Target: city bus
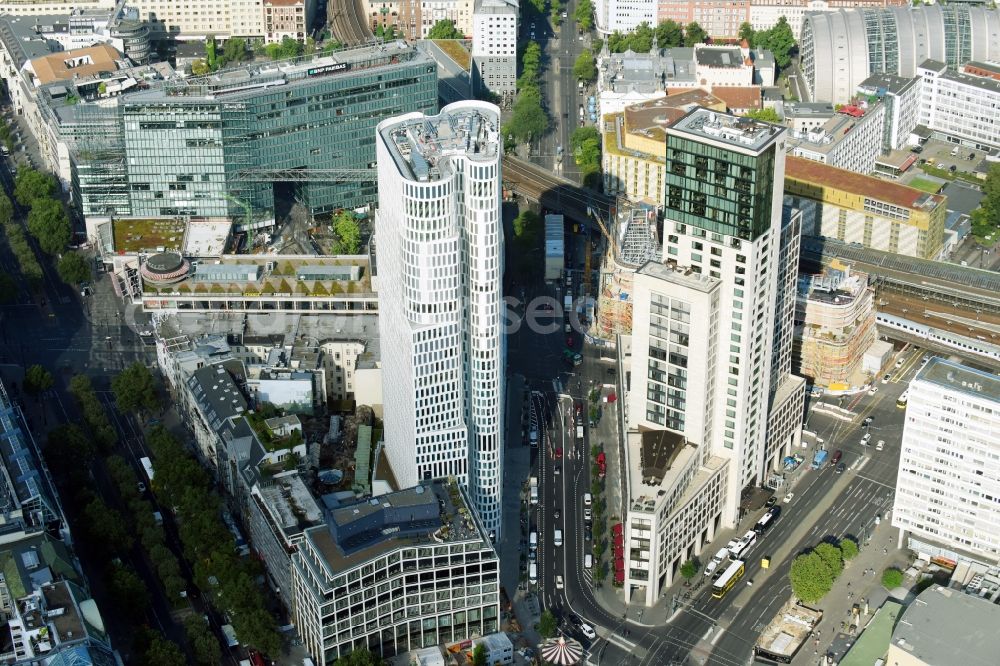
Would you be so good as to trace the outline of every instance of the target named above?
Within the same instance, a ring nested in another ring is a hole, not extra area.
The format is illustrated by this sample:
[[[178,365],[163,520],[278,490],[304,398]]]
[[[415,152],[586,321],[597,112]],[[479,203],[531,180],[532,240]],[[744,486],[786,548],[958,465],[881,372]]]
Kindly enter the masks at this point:
[[[742,577],[745,571],[745,562],[741,560],[734,560],[727,568],[717,581],[713,582],[712,593],[713,598],[722,599]]]
[[[772,526],[776,519],[776,515],[772,511],[768,511],[759,519],[754,527],[754,531],[758,534],[762,534],[768,530]]]

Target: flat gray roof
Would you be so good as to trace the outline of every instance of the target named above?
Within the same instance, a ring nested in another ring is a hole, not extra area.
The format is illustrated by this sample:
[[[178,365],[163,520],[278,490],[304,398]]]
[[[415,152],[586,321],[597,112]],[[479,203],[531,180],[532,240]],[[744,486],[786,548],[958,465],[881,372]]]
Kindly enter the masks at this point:
[[[687,268],[676,267],[653,260],[647,262],[638,270],[639,274],[650,276],[670,283],[700,291],[704,293],[709,293],[717,287],[720,281],[708,275],[694,272]]]
[[[691,138],[714,141],[728,144],[734,148],[760,154],[785,131],[785,127],[756,121],[752,119],[709,110],[698,107],[666,129],[668,135],[686,135]]]
[[[980,399],[987,399],[1000,404],[1000,378],[993,374],[972,368],[956,362],[937,357],[933,357],[917,374],[916,379],[927,382]]]
[[[996,631],[1000,623],[1000,606],[976,596],[935,585],[924,591],[907,607],[892,633],[892,645],[926,664],[961,664],[965,666],[991,666],[997,663],[997,656],[1000,651],[1000,634]]]
[[[695,57],[698,63],[702,65],[714,67],[743,67],[744,63],[741,49],[738,47],[729,47],[725,48],[713,47],[695,49]]]
[[[859,89],[872,89],[876,92],[880,90],[896,94],[901,92],[911,85],[917,85],[917,79],[903,77],[891,74],[880,73],[876,73],[867,78],[859,85]]]
[[[994,79],[956,72],[950,70],[941,75],[942,79],[953,81],[969,86],[995,93],[1000,93],[1000,81]]]

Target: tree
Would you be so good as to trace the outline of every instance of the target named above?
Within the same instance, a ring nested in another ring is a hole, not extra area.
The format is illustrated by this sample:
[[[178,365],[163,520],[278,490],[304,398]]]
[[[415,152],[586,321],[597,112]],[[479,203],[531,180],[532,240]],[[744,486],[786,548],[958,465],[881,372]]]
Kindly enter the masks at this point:
[[[4,272],[0,272],[0,304],[10,304],[17,300],[19,291],[17,283],[9,273]]]
[[[57,271],[63,281],[69,284],[74,285],[89,281],[91,277],[91,270],[89,262],[79,252],[67,252],[60,259],[57,266]]]
[[[13,215],[13,208],[12,203],[6,193],[0,191],[0,225],[6,225],[11,222]]]
[[[839,545],[843,559],[849,561],[855,558],[859,553],[859,549],[857,543],[853,540],[849,538],[840,539]]]
[[[33,169],[22,169],[18,171],[15,181],[14,195],[16,200],[22,205],[31,207],[36,199],[51,197],[55,194],[57,187],[55,179],[49,174]]]
[[[749,22],[743,22],[740,26],[738,33],[738,38],[742,41],[746,41],[748,45],[754,46],[756,32]]]
[[[335,232],[338,238],[337,247],[337,253],[351,255],[358,254],[361,247],[361,234],[360,227],[354,215],[351,211],[342,211],[334,217],[332,225]]]
[[[45,448],[47,460],[67,463],[88,465],[97,453],[97,449],[94,443],[80,426],[74,423],[68,423],[53,428],[48,434]]]
[[[542,221],[538,214],[530,210],[524,210],[513,221],[514,238],[521,243],[532,243],[536,240],[540,230]]]
[[[53,199],[43,198],[34,200],[29,213],[27,221],[29,231],[37,240],[40,248],[46,253],[52,255],[60,253],[70,241],[72,234],[70,222],[60,201]]]
[[[790,64],[792,52],[796,49],[794,33],[783,15],[773,27],[765,31],[761,31],[754,33],[753,48],[766,49],[773,53],[776,65],[780,68],[785,68]]]
[[[538,633],[543,638],[548,638],[554,635],[558,626],[557,621],[551,610],[547,609],[542,612],[538,626]]]
[[[284,59],[300,56],[303,51],[303,47],[302,43],[290,37],[285,36],[280,43],[267,44],[264,48],[266,55],[273,60]]]
[[[334,666],[381,666],[384,662],[379,656],[364,648],[354,650],[346,656],[340,657],[334,662]]]
[[[747,112],[744,116],[760,121],[774,123],[781,123],[782,119],[773,108],[767,107],[769,108],[758,109],[754,109]]]
[[[454,21],[449,19],[445,19],[436,22],[428,32],[426,39],[464,39],[464,34],[456,28]]]
[[[598,74],[595,59],[593,53],[585,48],[578,56],[574,64],[574,76],[578,79],[587,82],[592,82],[596,80]]]
[[[594,8],[591,0],[581,0],[578,3],[573,15],[574,19],[577,23],[581,31],[588,32],[593,28],[593,16]]]
[[[152,639],[144,655],[144,663],[148,666],[184,666],[186,661],[183,653],[175,643],[156,633]]]
[[[549,120],[542,106],[541,92],[535,87],[530,87],[520,91],[515,102],[511,119],[508,125],[514,136],[519,142],[526,143],[540,138],[547,130],[549,126]]]
[[[796,556],[792,563],[789,575],[791,586],[794,594],[805,603],[815,603],[828,593],[832,587],[833,580],[826,565],[817,553],[812,552]]]
[[[120,564],[112,565],[110,580],[111,591],[117,602],[131,614],[137,616],[143,615],[149,604],[148,592],[144,583],[134,571]]]
[[[831,580],[835,580],[840,575],[843,570],[843,563],[842,554],[839,547],[830,543],[825,542],[819,544],[814,548],[814,552],[819,556],[830,573]]]
[[[686,580],[690,580],[697,575],[700,568],[698,562],[694,559],[690,559],[683,563],[680,569],[680,573]]]
[[[203,76],[209,74],[211,71],[210,67],[204,59],[197,59],[191,63],[191,73],[195,76]]]
[[[217,69],[218,65],[216,53],[216,44],[214,35],[208,35],[205,44],[206,62],[210,70],[214,71]]]
[[[91,543],[100,549],[104,550],[106,554],[124,552],[132,545],[132,536],[128,531],[123,517],[121,513],[105,504],[101,499],[95,498],[84,507],[84,516],[86,529],[91,538]]]
[[[221,651],[219,643],[209,630],[207,625],[200,615],[188,615],[184,621],[184,626],[187,637],[197,662],[204,666],[213,666],[222,662],[221,657]]]
[[[224,42],[222,54],[220,60],[220,66],[224,66],[229,63],[240,62],[247,59],[248,54],[247,43],[245,39],[237,37],[233,37],[228,39]]]
[[[884,587],[889,590],[893,590],[901,585],[903,581],[903,573],[897,568],[886,568],[883,572],[881,582]]]
[[[50,372],[41,365],[32,365],[25,371],[24,386],[25,390],[32,394],[37,394],[49,390],[54,384],[54,379]]]
[[[600,171],[601,167],[601,137],[596,128],[588,126],[574,130],[571,139],[575,163],[579,166],[583,177],[583,184],[594,189],[599,187],[601,179]]]
[[[481,643],[476,645],[473,651],[472,666],[487,666],[487,652],[484,644]]]
[[[685,30],[684,45],[690,47],[699,44],[707,43],[708,37],[708,33],[696,22],[691,22],[686,26]]]
[[[658,47],[662,49],[679,46],[683,44],[683,30],[680,24],[670,19],[667,19],[656,26],[655,33]]]
[[[156,393],[155,381],[149,369],[140,362],[135,362],[121,371],[112,381],[112,389],[115,395],[118,408],[124,412],[154,411],[159,405]]]
[[[632,32],[629,39],[629,48],[637,53],[647,53],[652,49],[654,41],[654,32],[648,22],[641,22]]]

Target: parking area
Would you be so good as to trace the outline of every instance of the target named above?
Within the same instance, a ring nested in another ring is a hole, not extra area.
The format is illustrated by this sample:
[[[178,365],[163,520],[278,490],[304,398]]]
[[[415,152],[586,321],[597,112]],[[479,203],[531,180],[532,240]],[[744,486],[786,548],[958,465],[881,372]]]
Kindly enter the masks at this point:
[[[973,173],[976,166],[986,157],[984,152],[967,147],[935,139],[930,139],[920,148],[918,165],[925,163],[944,170],[955,173],[960,172]],[[924,170],[916,166],[906,173],[900,181],[907,183],[914,178],[924,176]]]

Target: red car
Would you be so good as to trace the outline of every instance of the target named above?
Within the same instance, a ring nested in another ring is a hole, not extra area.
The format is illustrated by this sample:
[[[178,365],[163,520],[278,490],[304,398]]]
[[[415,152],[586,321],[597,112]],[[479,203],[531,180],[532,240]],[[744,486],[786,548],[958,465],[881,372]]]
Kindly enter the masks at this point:
[[[555,458],[557,459],[561,459],[562,457],[562,448],[556,448],[555,451]]]

